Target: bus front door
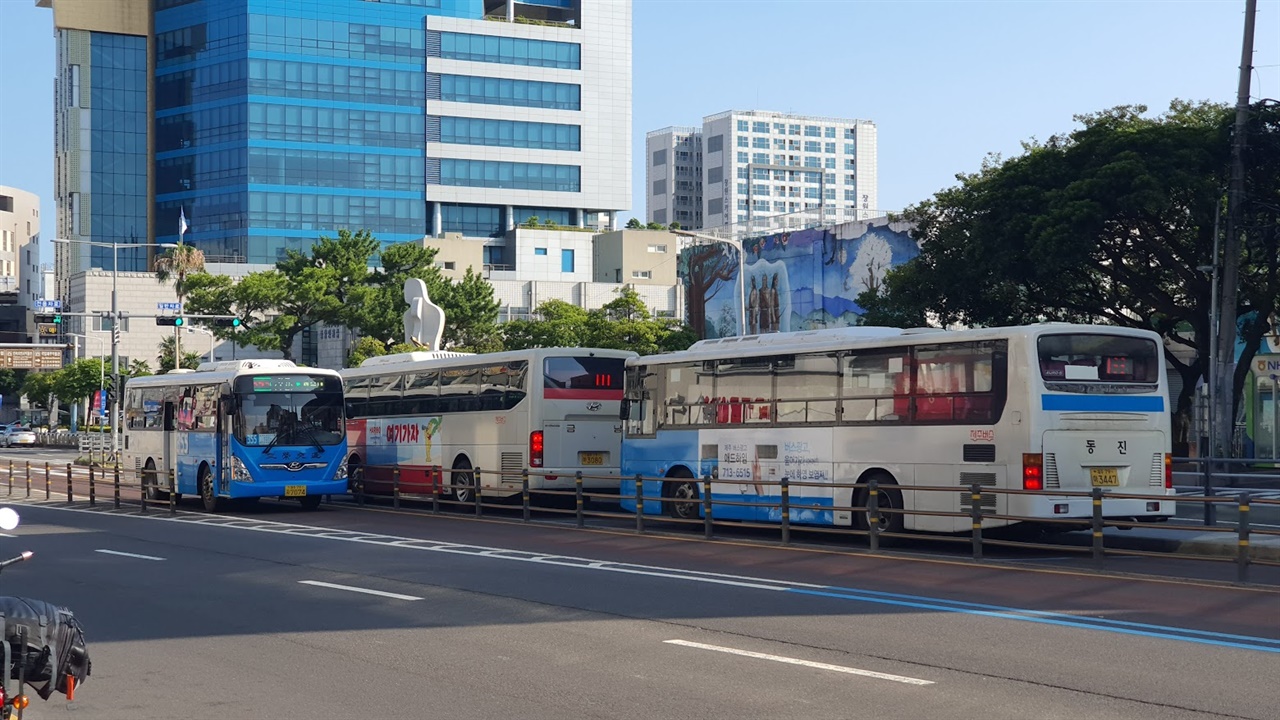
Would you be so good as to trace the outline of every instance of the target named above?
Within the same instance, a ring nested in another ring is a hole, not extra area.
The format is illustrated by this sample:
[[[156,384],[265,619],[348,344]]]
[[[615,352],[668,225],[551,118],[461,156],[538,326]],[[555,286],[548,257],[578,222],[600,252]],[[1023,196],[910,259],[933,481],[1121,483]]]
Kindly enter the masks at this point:
[[[164,474],[160,480],[162,484],[167,484],[171,472],[174,479],[176,490],[180,493],[193,491],[183,487],[182,478],[178,471],[178,436],[176,425],[176,404],[171,401],[165,401],[163,408],[163,424],[162,463],[160,468]]]

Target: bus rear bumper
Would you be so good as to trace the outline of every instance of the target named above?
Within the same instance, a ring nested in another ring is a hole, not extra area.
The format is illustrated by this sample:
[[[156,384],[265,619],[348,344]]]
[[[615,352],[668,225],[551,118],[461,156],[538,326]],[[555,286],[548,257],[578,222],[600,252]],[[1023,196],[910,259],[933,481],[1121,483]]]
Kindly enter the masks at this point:
[[[1093,515],[1092,497],[1020,496],[1016,503],[1011,495],[1008,515],[1025,517],[1029,519],[1091,519]],[[1141,522],[1158,522],[1168,520],[1176,515],[1176,503],[1173,497],[1157,497],[1153,494],[1152,498],[1108,498],[1104,495],[1102,502],[1102,518],[1110,520],[1131,520]]]

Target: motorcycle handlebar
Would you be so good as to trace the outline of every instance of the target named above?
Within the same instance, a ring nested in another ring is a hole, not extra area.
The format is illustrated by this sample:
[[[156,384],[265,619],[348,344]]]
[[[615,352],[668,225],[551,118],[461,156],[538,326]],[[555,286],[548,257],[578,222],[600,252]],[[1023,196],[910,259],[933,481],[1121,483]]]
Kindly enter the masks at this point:
[[[33,555],[33,551],[23,551],[20,555],[10,559],[2,561],[0,561],[0,570],[11,565],[29,560]]]

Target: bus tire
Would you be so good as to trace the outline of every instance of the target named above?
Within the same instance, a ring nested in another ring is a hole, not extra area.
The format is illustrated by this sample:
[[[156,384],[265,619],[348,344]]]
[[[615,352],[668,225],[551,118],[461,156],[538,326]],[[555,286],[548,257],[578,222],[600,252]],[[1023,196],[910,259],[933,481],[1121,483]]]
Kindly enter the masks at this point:
[[[348,487],[348,492],[354,494],[362,489],[362,485],[364,470],[359,455],[352,454],[348,459],[346,463]]]
[[[205,511],[211,513],[216,513],[220,511],[222,507],[221,498],[217,497],[214,482],[213,474],[207,465],[203,465],[200,469],[198,476],[198,486],[201,498]]]
[[[465,457],[460,457],[454,461],[450,479],[452,499],[458,503],[463,504],[471,503],[474,499],[476,476],[471,470],[472,468],[469,460]]]
[[[303,497],[299,498],[300,503],[303,510],[312,511],[319,509],[322,499],[322,495],[308,495]]]
[[[149,501],[159,501],[167,497],[167,493],[160,490],[158,485],[159,480],[153,459],[148,459],[142,471],[142,479],[146,489],[146,496]]]
[[[902,495],[894,478],[887,472],[877,471],[863,477],[861,482],[870,482],[873,477],[878,485],[878,507],[881,511],[880,516],[881,533],[903,533],[905,528],[905,515],[900,512],[904,507]],[[868,512],[863,512],[857,516],[859,529],[868,531],[870,526]],[[869,499],[869,488],[862,488],[858,494],[857,506],[866,507]],[[890,508],[899,512],[884,513],[884,508]]]
[[[667,513],[673,518],[687,520],[697,520],[701,514],[701,506],[699,484],[686,469],[680,468],[671,472],[663,485],[663,496],[668,498]]]

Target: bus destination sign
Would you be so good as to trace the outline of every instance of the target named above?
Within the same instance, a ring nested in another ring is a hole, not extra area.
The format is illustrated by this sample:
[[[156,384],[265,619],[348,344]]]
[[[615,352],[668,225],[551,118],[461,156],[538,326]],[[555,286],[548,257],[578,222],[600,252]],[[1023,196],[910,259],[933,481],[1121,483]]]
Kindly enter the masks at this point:
[[[252,392],[270,392],[274,393],[287,392],[314,392],[323,388],[323,381],[319,379],[305,376],[255,376],[252,380]]]

